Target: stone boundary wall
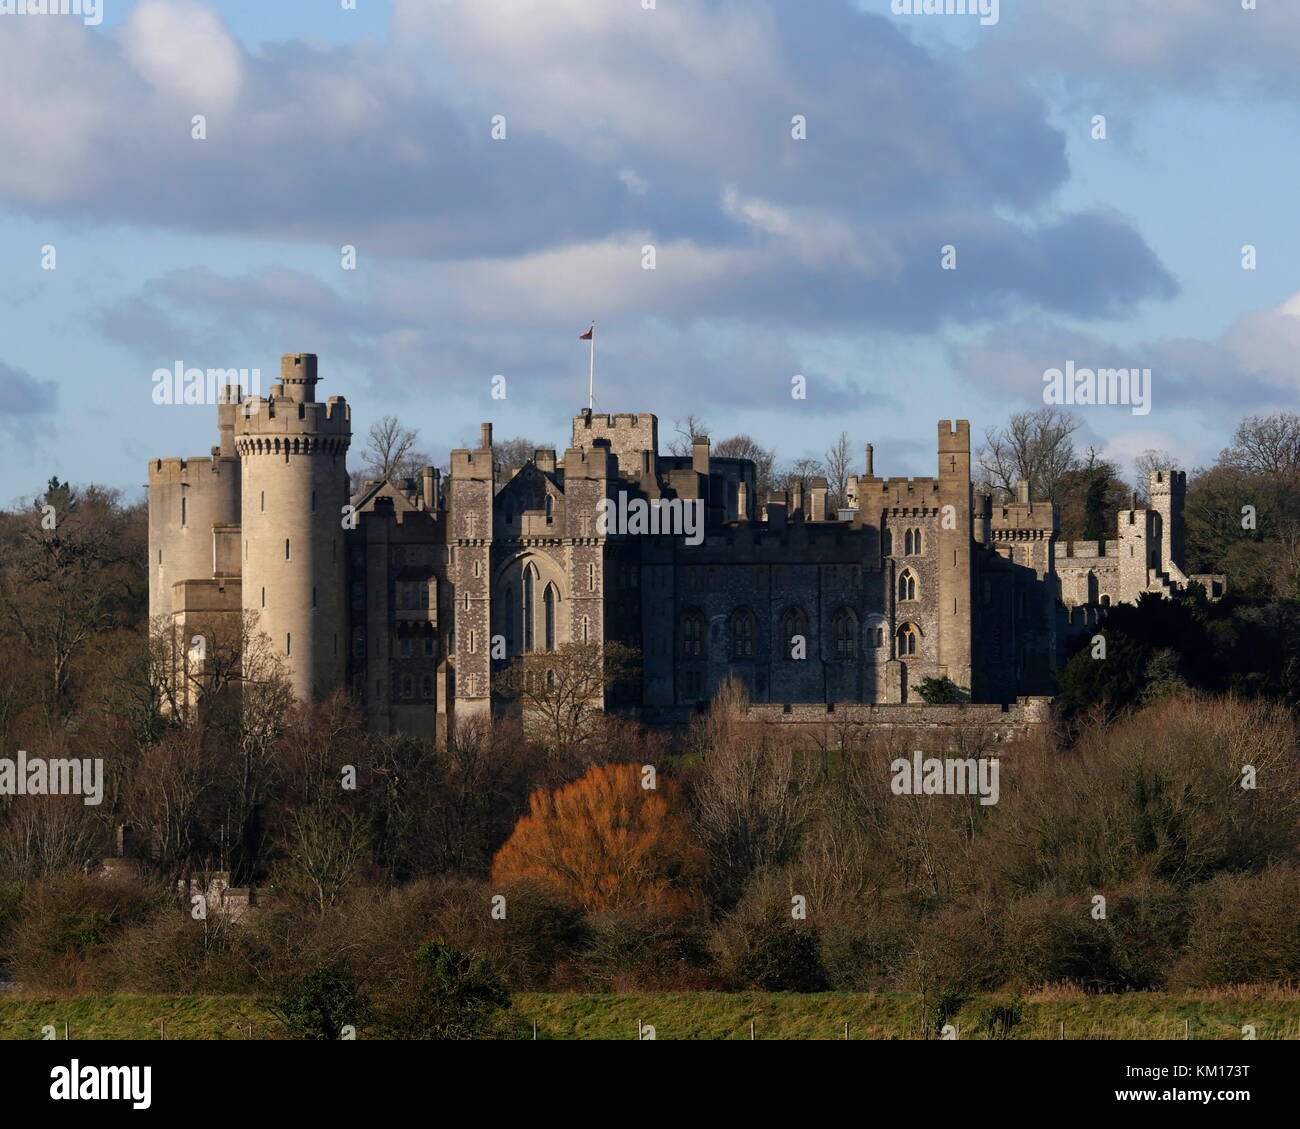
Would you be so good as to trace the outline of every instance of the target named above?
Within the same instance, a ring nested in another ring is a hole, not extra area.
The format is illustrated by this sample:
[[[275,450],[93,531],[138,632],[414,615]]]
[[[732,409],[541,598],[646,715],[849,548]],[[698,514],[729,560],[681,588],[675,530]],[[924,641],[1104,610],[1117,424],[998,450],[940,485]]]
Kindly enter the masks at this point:
[[[889,704],[840,703],[830,707],[822,703],[784,705],[767,703],[751,704],[746,719],[752,724],[795,725],[829,727],[862,727],[882,736],[924,736],[932,741],[937,737],[955,740],[961,736],[981,733],[993,742],[1011,741],[1050,729],[1056,717],[1051,697],[1023,697],[1010,704],[965,704],[932,705],[923,703]]]

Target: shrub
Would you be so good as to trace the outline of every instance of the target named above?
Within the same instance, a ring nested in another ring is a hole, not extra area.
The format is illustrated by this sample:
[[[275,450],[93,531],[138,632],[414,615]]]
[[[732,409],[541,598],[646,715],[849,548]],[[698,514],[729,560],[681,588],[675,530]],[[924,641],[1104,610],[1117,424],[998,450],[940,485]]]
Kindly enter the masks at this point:
[[[111,986],[110,945],[124,929],[148,919],[160,903],[158,892],[137,884],[96,879],[79,873],[66,873],[37,880],[27,888],[12,930],[11,954],[15,979],[31,987],[83,990]]]
[[[1250,983],[1258,984],[1300,981],[1300,868],[1290,863],[1278,863],[1255,874],[1220,875],[1195,893],[1187,947],[1170,976],[1177,987],[1200,988]]]
[[[773,991],[816,992],[828,990],[830,983],[822,963],[819,930],[813,922],[792,918],[790,898],[777,875],[764,871],[753,881],[738,905],[713,931],[712,946],[717,956],[719,970],[725,979],[736,987]]]
[[[1018,997],[1007,1004],[994,1004],[980,1011],[975,1021],[989,1039],[1004,1040],[1010,1038],[1012,1030],[1023,1021],[1023,1001]]]
[[[700,926],[671,918],[628,913],[596,916],[587,920],[586,939],[580,956],[582,981],[589,990],[627,992],[716,989],[723,986],[708,946],[707,934]]]
[[[337,1041],[343,1038],[344,1028],[349,1026],[360,1029],[370,1021],[370,1007],[350,973],[336,968],[319,968],[308,973],[292,977],[284,986],[277,998],[263,1003],[263,1007],[283,1024],[290,1038],[307,1041]]]
[[[502,1015],[511,1005],[511,998],[502,981],[483,958],[464,953],[439,939],[423,944],[412,956],[408,979],[396,984],[381,1006],[379,1024],[385,1037],[404,1039],[464,1040],[490,1037],[499,1032]]]
[[[954,704],[964,701],[964,696],[960,688],[946,675],[940,678],[927,677],[918,684],[916,691],[921,700],[928,704]]]

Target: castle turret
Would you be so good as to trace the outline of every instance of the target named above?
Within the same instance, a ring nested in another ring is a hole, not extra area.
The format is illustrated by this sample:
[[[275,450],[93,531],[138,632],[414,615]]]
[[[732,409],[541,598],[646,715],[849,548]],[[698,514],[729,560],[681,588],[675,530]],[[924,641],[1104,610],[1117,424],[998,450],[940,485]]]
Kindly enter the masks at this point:
[[[303,701],[322,696],[344,683],[347,617],[343,518],[349,498],[345,456],[351,440],[350,409],[342,396],[316,402],[317,357],[309,353],[283,356],[280,383],[271,387],[269,398],[251,397],[242,404],[235,423],[235,444],[242,461],[241,505],[243,552],[243,608],[258,613],[259,629],[267,634],[275,652],[286,660],[294,693]]]
[[[1156,470],[1149,473],[1148,491],[1152,508],[1160,515],[1161,562],[1167,571],[1173,572],[1167,567],[1170,563],[1181,573],[1185,566],[1183,516],[1186,486],[1185,472],[1173,470]]]
[[[970,438],[969,422],[941,420],[938,425],[939,521],[935,563],[938,585],[937,621],[939,626],[937,663],[958,686],[970,688],[972,676],[971,586],[971,527]]]
[[[172,616],[173,610],[173,585],[180,581],[214,577],[214,527],[239,522],[240,465],[233,446],[233,423],[241,393],[238,387],[226,386],[218,406],[220,446],[212,448],[210,457],[152,459],[148,467],[149,606],[150,616]]]

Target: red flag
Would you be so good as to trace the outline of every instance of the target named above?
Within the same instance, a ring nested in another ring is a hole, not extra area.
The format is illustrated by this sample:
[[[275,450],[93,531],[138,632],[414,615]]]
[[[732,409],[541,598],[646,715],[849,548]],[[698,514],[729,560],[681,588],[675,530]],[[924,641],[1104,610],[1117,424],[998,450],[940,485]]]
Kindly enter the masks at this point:
[[[594,335],[594,326],[586,332],[580,336],[579,340],[592,340]]]

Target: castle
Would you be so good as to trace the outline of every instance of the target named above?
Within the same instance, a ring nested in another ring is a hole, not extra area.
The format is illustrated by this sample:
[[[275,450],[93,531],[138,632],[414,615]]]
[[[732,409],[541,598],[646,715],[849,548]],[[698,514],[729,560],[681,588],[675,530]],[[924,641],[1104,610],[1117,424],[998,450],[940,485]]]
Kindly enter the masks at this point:
[[[641,654],[640,682],[619,700],[651,724],[683,724],[731,672],[761,708],[909,703],[926,678],[949,678],[973,703],[1011,703],[1054,693],[1054,673],[1070,635],[1094,626],[1100,607],[1201,582],[1215,596],[1224,578],[1183,574],[1183,473],[1154,472],[1149,507],[1121,511],[1115,541],[1061,544],[1056,506],[1031,500],[1026,483],[1013,503],[973,491],[969,423],[939,422],[935,478],[879,478],[868,445],[862,474],[849,477],[845,506],[830,514],[824,477],[760,499],[752,461],[714,456],[708,438],[696,438],[689,456],[661,454],[655,415],[578,414],[567,451],[538,450],[524,467],[505,472],[494,457],[491,424],[484,423],[477,449],[452,451],[449,476],[427,466],[417,479],[373,483],[349,498],[346,456],[351,438],[350,408],[342,397],[316,401],[317,357],[293,353],[265,399],[229,387],[218,409],[218,444],[207,457],[156,459],[149,467],[150,611],[184,640],[255,618],[303,700],[346,687],[362,706],[373,731],[440,738],[457,718],[494,713],[494,675],[521,652],[549,651],[571,642],[628,644]],[[614,532],[599,520],[602,499],[690,503],[704,519],[700,537]]]

